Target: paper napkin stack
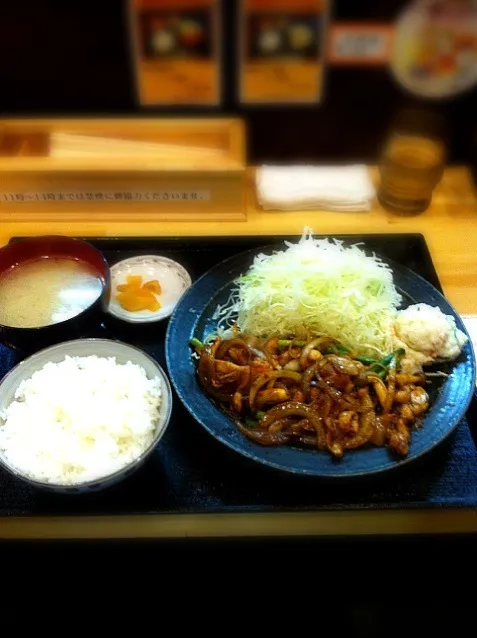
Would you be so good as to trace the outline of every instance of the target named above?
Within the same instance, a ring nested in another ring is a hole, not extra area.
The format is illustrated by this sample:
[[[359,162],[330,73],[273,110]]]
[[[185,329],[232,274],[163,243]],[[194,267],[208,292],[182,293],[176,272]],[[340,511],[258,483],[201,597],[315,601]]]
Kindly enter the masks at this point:
[[[264,166],[256,170],[256,186],[258,201],[264,210],[312,210],[347,211],[370,211],[375,195],[375,191],[366,165],[341,166],[337,167],[325,166]]]

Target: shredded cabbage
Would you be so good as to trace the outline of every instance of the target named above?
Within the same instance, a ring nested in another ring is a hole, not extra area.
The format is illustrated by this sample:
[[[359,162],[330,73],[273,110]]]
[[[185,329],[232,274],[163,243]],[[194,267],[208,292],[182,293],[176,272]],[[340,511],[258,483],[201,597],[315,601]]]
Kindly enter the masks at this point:
[[[241,331],[258,337],[302,335],[308,330],[312,335],[326,335],[337,339],[345,346],[358,353],[388,353],[392,348],[392,327],[401,298],[393,283],[392,270],[375,255],[369,256],[357,245],[347,246],[338,240],[314,239],[309,229],[305,229],[301,240],[296,244],[285,242],[286,248],[271,255],[259,254],[246,274],[239,278],[228,302],[217,307],[214,317],[219,320],[218,335],[226,336],[232,323],[236,323]]]

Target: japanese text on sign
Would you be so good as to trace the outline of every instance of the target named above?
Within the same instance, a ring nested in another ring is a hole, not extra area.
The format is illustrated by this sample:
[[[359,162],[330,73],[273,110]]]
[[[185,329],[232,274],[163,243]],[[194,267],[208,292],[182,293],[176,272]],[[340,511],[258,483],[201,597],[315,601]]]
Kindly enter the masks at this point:
[[[159,202],[188,201],[193,202],[210,200],[210,191],[121,191],[77,192],[73,191],[57,192],[4,192],[0,193],[0,202],[17,203],[50,202],[77,202],[81,201],[112,202],[124,201],[135,202]]]
[[[389,61],[392,43],[392,28],[388,25],[337,25],[331,30],[329,61],[335,64],[351,64],[355,65],[380,64],[385,64]]]

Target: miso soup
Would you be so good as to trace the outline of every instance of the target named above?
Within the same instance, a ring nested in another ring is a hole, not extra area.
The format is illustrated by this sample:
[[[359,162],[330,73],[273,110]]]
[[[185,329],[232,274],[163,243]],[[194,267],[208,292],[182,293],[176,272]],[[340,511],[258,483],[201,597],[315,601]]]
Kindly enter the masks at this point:
[[[83,261],[63,257],[53,258],[48,257],[20,264],[0,276],[0,323],[7,326],[24,328],[45,326],[61,322],[76,316],[91,305],[102,294],[103,280],[96,271]]]

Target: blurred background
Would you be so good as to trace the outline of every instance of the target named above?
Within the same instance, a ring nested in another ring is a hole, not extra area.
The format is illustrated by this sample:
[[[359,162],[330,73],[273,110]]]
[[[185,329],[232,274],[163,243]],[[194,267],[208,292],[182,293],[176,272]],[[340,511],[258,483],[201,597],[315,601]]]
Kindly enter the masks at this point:
[[[238,76],[237,44],[238,10],[237,0],[222,1],[221,31],[223,87],[221,105],[216,107],[141,107],[137,99],[127,2],[122,0],[83,0],[79,3],[60,3],[49,0],[18,0],[0,4],[0,116],[55,115],[132,115],[158,113],[191,113],[240,114],[248,120],[250,135],[249,157],[252,163],[310,159],[375,161],[394,115],[406,107],[425,108],[444,115],[450,128],[450,162],[471,162],[476,154],[477,86],[460,94],[438,99],[422,98],[410,92],[396,80],[387,65],[367,66],[326,65],[322,100],[320,104],[293,106],[255,106],[241,104],[237,96]],[[392,23],[409,3],[401,0],[337,0],[330,3],[329,27],[338,22],[372,23]]]

